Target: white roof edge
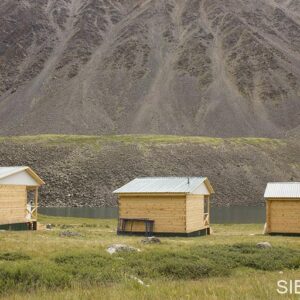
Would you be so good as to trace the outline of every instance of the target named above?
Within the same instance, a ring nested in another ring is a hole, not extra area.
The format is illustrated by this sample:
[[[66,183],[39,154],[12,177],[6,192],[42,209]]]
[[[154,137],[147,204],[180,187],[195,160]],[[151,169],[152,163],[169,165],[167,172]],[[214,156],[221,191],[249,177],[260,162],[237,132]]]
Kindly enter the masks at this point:
[[[187,194],[191,194],[197,189],[204,183],[206,182],[204,181],[208,178],[206,177],[202,177],[202,179],[203,179],[201,183],[200,183],[192,190],[186,193]]]
[[[13,166],[11,167],[0,167],[0,180],[5,179],[16,174],[26,171],[26,173],[33,178],[40,187],[42,185],[46,183],[29,167],[27,166]]]
[[[210,194],[214,194],[215,192],[208,178],[209,177],[202,177],[203,179],[204,180],[200,183],[199,184],[195,189],[194,188],[192,192],[191,190],[188,194],[191,194],[192,193],[204,183],[206,186],[206,187]],[[206,180],[209,183],[207,184],[206,185]]]
[[[10,176],[25,170],[29,169],[29,167],[27,166],[17,166],[13,167],[0,167],[0,171],[1,169],[5,171],[4,169],[7,169],[7,172],[4,172],[2,175],[0,172],[0,179],[2,179]]]

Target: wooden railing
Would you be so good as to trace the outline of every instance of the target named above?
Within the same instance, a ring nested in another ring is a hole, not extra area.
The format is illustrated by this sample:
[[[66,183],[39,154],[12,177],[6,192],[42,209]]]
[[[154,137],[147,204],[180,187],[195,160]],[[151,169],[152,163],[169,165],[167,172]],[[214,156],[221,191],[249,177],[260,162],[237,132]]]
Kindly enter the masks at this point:
[[[26,207],[26,218],[28,215],[28,221],[36,221],[38,216],[38,187],[34,187],[34,201],[31,201],[30,209],[27,208],[29,207]]]
[[[204,213],[204,226],[208,226],[209,224],[209,213]]]
[[[26,210],[26,215],[29,215],[28,221],[36,221],[37,219],[37,211],[38,207],[32,207],[30,211],[27,207]]]

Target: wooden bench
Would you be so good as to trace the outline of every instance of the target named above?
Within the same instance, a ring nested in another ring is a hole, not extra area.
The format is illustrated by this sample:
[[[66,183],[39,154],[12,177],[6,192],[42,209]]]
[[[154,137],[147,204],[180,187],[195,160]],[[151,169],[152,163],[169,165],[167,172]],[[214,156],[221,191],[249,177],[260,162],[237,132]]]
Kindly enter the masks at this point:
[[[154,221],[154,220],[143,218],[119,218],[118,223],[118,233],[126,232],[126,225],[129,223],[131,223],[131,228],[129,232],[132,232],[133,224],[135,222],[144,222],[145,226],[145,232],[146,236],[149,236],[153,235]]]

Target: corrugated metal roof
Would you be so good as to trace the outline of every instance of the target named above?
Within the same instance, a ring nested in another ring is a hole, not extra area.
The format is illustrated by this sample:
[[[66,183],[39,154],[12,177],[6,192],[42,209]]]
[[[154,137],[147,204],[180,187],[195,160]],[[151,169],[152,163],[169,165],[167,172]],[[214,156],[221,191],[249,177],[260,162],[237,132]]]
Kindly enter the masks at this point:
[[[114,191],[113,193],[190,193],[194,190],[200,185],[208,178],[205,177],[146,177],[142,178],[136,178],[120,188]]]
[[[273,183],[268,183],[265,192],[264,197],[267,198],[300,198],[300,182],[275,182]]]
[[[18,166],[16,167],[0,167],[0,179],[4,178],[19,172],[24,170],[28,169],[28,167],[22,166]]]

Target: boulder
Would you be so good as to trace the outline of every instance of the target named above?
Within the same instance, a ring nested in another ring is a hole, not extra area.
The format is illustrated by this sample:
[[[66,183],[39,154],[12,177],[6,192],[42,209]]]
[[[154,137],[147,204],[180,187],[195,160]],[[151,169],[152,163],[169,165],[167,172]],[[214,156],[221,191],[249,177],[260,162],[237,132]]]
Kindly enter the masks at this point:
[[[52,224],[47,224],[46,227],[46,229],[51,230],[52,228]]]
[[[262,249],[268,248],[272,248],[272,245],[268,242],[259,242],[261,243],[257,243],[256,246],[258,248],[264,248]]]
[[[114,244],[110,246],[105,250],[109,253],[112,254],[122,252],[140,252],[140,249],[136,248],[123,244]]]
[[[160,244],[161,242],[162,241],[158,238],[153,236],[151,237],[147,237],[141,240],[142,243],[149,244]]]
[[[59,233],[59,236],[62,237],[70,237],[81,236],[81,234],[77,232],[68,231],[67,229],[67,231],[63,231]]]
[[[141,285],[148,287],[150,286],[146,284],[142,281],[142,280],[134,276],[130,276],[130,278],[134,280]]]

